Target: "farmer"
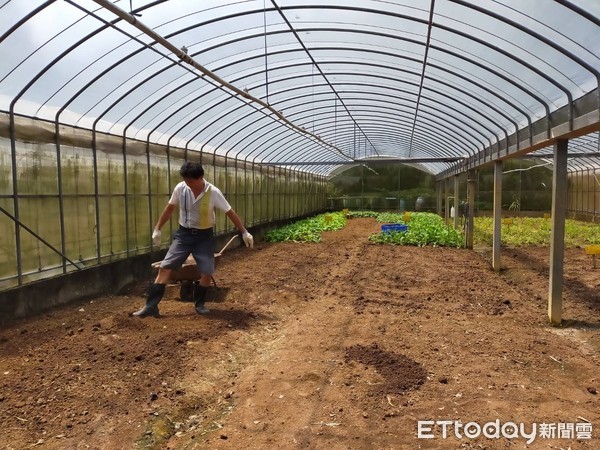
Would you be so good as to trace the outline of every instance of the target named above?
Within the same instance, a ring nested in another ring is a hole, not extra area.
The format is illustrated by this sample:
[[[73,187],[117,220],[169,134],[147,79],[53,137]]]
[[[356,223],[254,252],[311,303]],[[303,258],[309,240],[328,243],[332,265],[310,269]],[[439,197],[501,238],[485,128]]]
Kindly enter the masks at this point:
[[[204,179],[204,168],[198,163],[186,161],[179,170],[183,181],[177,184],[168,203],[157,222],[152,235],[153,244],[159,245],[161,241],[161,228],[169,219],[175,208],[179,205],[179,228],[174,234],[172,243],[165,257],[161,263],[155,281],[148,286],[146,305],[138,311],[131,314],[136,317],[159,316],[158,305],[164,295],[166,283],[170,280],[172,272],[180,267],[191,253],[194,257],[201,274],[200,280],[195,282],[193,288],[193,297],[196,313],[206,315],[209,311],[204,305],[211,277],[215,270],[213,237],[214,213],[215,208],[221,209],[241,233],[246,247],[253,247],[253,238],[219,189]]]

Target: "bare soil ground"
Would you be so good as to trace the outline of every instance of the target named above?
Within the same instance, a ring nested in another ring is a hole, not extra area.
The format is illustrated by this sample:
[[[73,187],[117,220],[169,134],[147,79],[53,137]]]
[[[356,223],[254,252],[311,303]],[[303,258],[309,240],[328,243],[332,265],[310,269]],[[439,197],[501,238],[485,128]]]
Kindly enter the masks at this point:
[[[580,249],[569,249],[565,254],[564,325],[556,328],[547,324],[548,248],[504,249],[501,273],[490,270],[489,251],[369,245],[367,237],[379,228],[373,219],[352,219],[342,231],[326,233],[321,244],[259,244],[255,250],[237,249],[224,253],[215,278],[226,298],[206,305],[212,309],[208,316],[196,316],[191,304],[178,301],[178,286],[168,287],[159,318],[136,319],[127,316],[143,303],[144,282],[129,287],[126,292],[69,305],[42,316],[19,322],[0,330],[0,448],[7,449],[41,448],[46,449],[401,449],[600,448],[600,319],[599,270],[592,270],[592,260]],[[443,420],[484,423],[495,421],[524,423],[529,432],[533,423],[591,423],[594,427],[590,440],[579,434],[556,439],[538,438],[528,446],[525,438],[456,437],[452,430],[444,440],[440,427],[433,428],[434,439],[418,439],[418,420]]]

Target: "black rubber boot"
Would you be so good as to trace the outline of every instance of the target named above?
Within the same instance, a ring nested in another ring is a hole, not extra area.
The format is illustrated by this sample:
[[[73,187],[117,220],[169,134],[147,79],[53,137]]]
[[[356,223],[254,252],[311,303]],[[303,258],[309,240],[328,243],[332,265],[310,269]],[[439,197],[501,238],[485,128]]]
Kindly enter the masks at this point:
[[[143,308],[136,312],[132,313],[132,316],[141,318],[149,316],[155,317],[159,316],[159,312],[158,305],[162,298],[164,294],[165,290],[165,284],[150,283],[147,289],[147,299],[146,304]]]
[[[198,314],[206,314],[210,312],[204,305],[208,289],[208,287],[200,285],[197,280],[194,284],[193,294],[195,305],[195,309]]]
[[[193,282],[189,281],[183,281],[181,282],[180,291],[180,301],[187,302],[192,302],[194,301],[193,292]]]

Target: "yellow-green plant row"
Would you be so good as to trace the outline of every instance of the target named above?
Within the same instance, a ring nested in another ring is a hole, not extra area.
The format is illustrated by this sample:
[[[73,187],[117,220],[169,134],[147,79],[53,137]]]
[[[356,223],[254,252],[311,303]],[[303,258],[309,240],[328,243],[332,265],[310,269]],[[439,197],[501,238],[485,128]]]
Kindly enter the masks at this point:
[[[503,221],[501,228],[501,240],[504,245],[511,246],[549,246],[551,237],[551,220],[547,218],[511,218],[510,221]],[[600,225],[592,223],[568,219],[565,223],[565,245],[569,247],[582,246],[592,244],[600,244]],[[474,244],[487,245],[492,245],[493,227],[493,219],[489,217],[475,217],[474,222]]]
[[[301,242],[320,242],[322,231],[334,231],[343,228],[346,224],[346,218],[344,213],[340,212],[334,212],[332,213],[322,214],[295,222],[273,230],[268,231],[265,235],[265,240],[271,242],[282,242],[286,241]]]

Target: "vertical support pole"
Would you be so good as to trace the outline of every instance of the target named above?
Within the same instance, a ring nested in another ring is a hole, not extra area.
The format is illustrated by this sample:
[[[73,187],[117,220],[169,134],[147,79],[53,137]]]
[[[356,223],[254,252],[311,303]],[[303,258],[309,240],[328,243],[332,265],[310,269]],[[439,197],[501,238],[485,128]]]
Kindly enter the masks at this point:
[[[556,140],[554,147],[554,163],[553,174],[551,232],[550,265],[548,311],[548,315],[551,323],[556,324],[560,324],[562,319],[562,304],[564,241],[566,211],[567,189],[567,158],[568,140],[564,139]]]
[[[360,209],[363,210],[364,208],[364,164],[361,164],[361,196]]]
[[[17,280],[20,287],[23,283],[23,279],[22,258],[21,247],[20,226],[18,221],[20,220],[19,208],[18,183],[17,159],[16,140],[16,129],[14,111],[13,113],[12,107],[9,114],[10,120],[10,127],[11,163],[12,186],[13,208],[13,213],[17,220],[14,221],[15,233],[15,241],[17,269]]]
[[[172,187],[171,166],[171,156],[170,145],[168,144],[166,149],[167,161],[167,195],[170,196],[172,191]],[[169,229],[170,231],[169,236],[173,236],[173,220],[169,220]]]
[[[466,248],[473,249],[474,223],[474,211],[476,180],[476,170],[469,170],[467,173],[467,194],[466,235]]]
[[[493,203],[493,237],[492,260],[492,266],[495,271],[499,271],[501,267],[500,246],[501,248],[501,223],[502,201],[502,176],[503,162],[500,160],[496,160],[494,166],[494,180]]]
[[[444,222],[447,226],[449,218],[449,182],[448,178],[444,178],[444,206],[445,204],[444,211]]]
[[[442,198],[443,200],[442,193],[442,183],[443,182],[439,181],[436,183],[437,189],[437,198],[436,207],[437,213],[440,217],[442,214]]]
[[[234,170],[234,175],[235,179],[234,186],[234,200],[236,213],[238,210],[242,215],[242,209],[239,201],[241,197],[239,191],[240,191],[239,180],[239,176],[238,169],[239,161],[236,153],[233,160],[235,169]],[[235,230],[231,225],[230,221],[226,221],[226,227],[229,226],[232,231]],[[241,216],[244,217],[244,222],[245,220],[245,216]]]
[[[454,193],[453,191],[454,198],[453,203],[454,209],[453,227],[458,230],[459,207],[458,209],[459,203],[459,176],[458,174],[454,176]]]
[[[266,171],[266,175],[262,175],[263,167],[261,164],[261,174],[262,178],[261,185],[261,206],[263,202],[263,198],[266,199],[266,204],[264,208],[265,209],[261,208],[261,212],[264,211],[264,214],[262,214],[263,220],[267,222],[270,220],[269,211],[268,197],[269,177],[269,172],[271,169],[268,165],[265,169]]]
[[[127,163],[128,165],[127,150],[127,139],[124,133],[122,147],[123,167],[124,193],[124,207],[125,229],[125,238],[126,254],[128,258],[130,255],[130,239],[129,226],[130,222],[129,211],[129,191],[128,174],[128,170]]]
[[[147,172],[148,200],[149,229],[149,245],[152,250],[153,244],[152,236],[154,225],[153,217],[152,198],[152,172],[151,168],[150,147],[150,142],[149,137],[146,142],[146,156]]]
[[[60,236],[61,242],[62,264],[63,273],[67,273],[66,243],[65,228],[63,184],[62,173],[62,158],[60,138],[60,127],[58,122],[55,122],[55,129],[57,169],[59,205]]]
[[[97,246],[97,261],[100,265],[102,255],[101,238],[100,206],[99,185],[98,154],[97,156],[97,135],[94,128],[92,131],[92,144],[93,166],[94,188],[95,216],[96,248]],[[108,202],[111,202],[111,197],[108,197]]]

